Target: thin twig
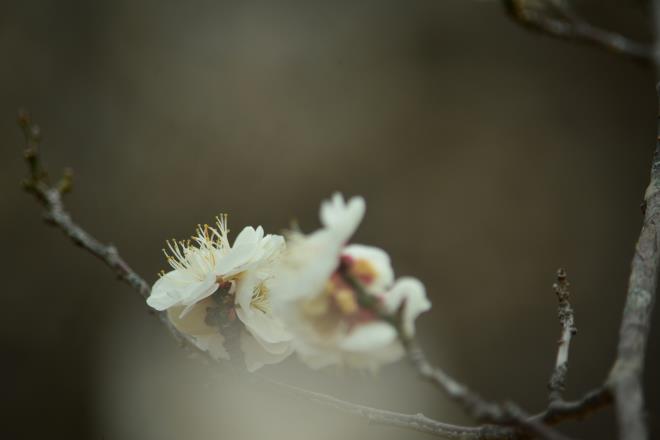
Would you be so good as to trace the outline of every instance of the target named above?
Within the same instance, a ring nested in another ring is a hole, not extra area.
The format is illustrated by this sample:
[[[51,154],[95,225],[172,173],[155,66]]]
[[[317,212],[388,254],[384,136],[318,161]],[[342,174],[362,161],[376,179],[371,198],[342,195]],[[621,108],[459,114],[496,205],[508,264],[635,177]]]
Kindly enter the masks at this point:
[[[568,419],[581,419],[593,412],[609,405],[612,403],[612,396],[609,390],[606,386],[601,386],[587,392],[580,399],[573,401],[565,401],[565,400],[550,402],[548,409],[531,418],[543,420],[546,424],[553,425]]]
[[[311,391],[273,380],[254,373],[251,377],[252,382],[258,381],[258,385],[267,385],[287,394],[319,404],[347,414],[365,418],[371,424],[411,429],[448,439],[475,440],[516,440],[521,438],[521,433],[509,428],[490,425],[474,427],[459,426],[441,422],[427,417],[420,413],[414,414],[406,414],[389,411],[349,402],[327,395]]]
[[[539,438],[547,440],[567,440],[570,439],[556,430],[545,424],[542,420],[538,419],[532,418],[514,403],[506,402],[503,407],[506,413],[510,415],[523,430]]]
[[[558,298],[558,316],[562,330],[561,337],[558,343],[558,347],[555,367],[548,384],[550,392],[549,397],[550,401],[558,401],[562,399],[562,393],[565,388],[566,379],[568,368],[568,361],[571,339],[577,332],[574,322],[574,313],[569,301],[570,292],[569,289],[570,284],[567,279],[567,275],[564,269],[557,270],[557,282],[552,286]]]
[[[467,414],[477,421],[484,423],[516,427],[530,434],[543,439],[551,440],[568,439],[564,435],[547,426],[561,420],[550,416],[551,412],[558,410],[551,407],[543,413],[533,416],[529,416],[515,404],[508,402],[501,405],[487,400],[454,379],[443,370],[431,364],[421,348],[413,341],[408,341],[407,346],[408,356],[418,373],[424,378],[439,388],[451,399],[461,405]],[[589,412],[581,401],[570,406],[572,410],[585,414]],[[570,412],[566,412],[565,416],[571,416]]]
[[[591,24],[579,16],[571,7],[569,1],[565,0],[502,0],[504,6],[509,15],[519,23],[531,29],[559,38],[581,41],[601,47],[618,54],[624,55],[646,63],[650,62],[652,57],[652,46],[635,41],[620,34],[599,28]]]
[[[409,358],[419,374],[444,392],[453,400],[463,407],[464,411],[476,421],[489,424],[513,427],[518,431],[517,435],[522,436],[528,434],[549,440],[567,440],[565,436],[546,425],[543,417],[530,417],[523,410],[513,403],[508,402],[501,405],[487,400],[454,379],[443,370],[432,365],[417,342],[404,331],[401,318],[402,309],[392,313],[382,310],[378,302],[374,302],[374,297],[367,292],[361,282],[355,278],[345,266],[340,264],[338,272],[345,282],[355,290],[359,302],[373,308],[380,318],[390,323],[397,329],[400,341],[404,346]],[[401,307],[406,307],[404,302]]]

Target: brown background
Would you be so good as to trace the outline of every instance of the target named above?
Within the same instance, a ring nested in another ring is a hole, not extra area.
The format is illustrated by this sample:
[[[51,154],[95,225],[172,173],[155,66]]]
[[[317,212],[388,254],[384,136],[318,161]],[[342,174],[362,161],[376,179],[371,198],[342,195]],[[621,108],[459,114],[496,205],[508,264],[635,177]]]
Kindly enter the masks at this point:
[[[160,250],[166,238],[188,236],[196,224],[228,211],[235,231],[250,223],[278,232],[295,217],[307,231],[317,227],[317,204],[334,190],[366,196],[369,213],[354,240],[388,249],[398,273],[423,279],[435,307],[418,321],[419,332],[434,361],[491,399],[513,399],[531,411],[542,409],[559,331],[551,285],[556,267],[567,267],[572,282],[579,335],[572,349],[568,396],[576,396],[603,380],[612,361],[632,249],[640,226],[639,204],[646,184],[654,137],[655,97],[651,70],[598,49],[532,34],[511,22],[495,1],[440,0],[304,1],[42,1],[3,2],[0,6],[0,181],[2,280],[0,332],[2,385],[2,439],[71,438],[117,440],[242,439],[431,438],[423,434],[378,427],[306,403],[255,390],[227,375],[215,375],[182,354],[133,291],[115,281],[107,269],[41,223],[37,205],[18,189],[24,170],[14,110],[23,104],[31,108],[45,131],[44,157],[54,172],[69,164],[76,170],[76,188],[67,203],[77,219],[101,239],[115,242],[132,265],[151,282],[164,263]],[[374,377],[343,371],[310,372],[293,359],[263,372],[280,379],[362,403],[464,423],[470,422],[441,394],[419,382],[406,363],[390,366]],[[582,2],[582,12],[600,24],[648,39],[642,2]],[[584,424],[563,424],[565,431],[582,438],[615,438],[609,409]],[[658,378],[649,374],[647,386],[651,424],[658,433]],[[650,342],[649,373],[659,370],[657,325]]]

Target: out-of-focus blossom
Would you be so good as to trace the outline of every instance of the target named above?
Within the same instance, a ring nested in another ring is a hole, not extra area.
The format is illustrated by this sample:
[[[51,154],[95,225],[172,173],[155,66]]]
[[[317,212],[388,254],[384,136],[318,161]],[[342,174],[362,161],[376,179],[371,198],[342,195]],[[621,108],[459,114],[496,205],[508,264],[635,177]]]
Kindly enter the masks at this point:
[[[430,308],[423,285],[414,278],[403,278],[395,282],[389,257],[382,249],[360,245],[345,246],[347,241],[357,228],[364,215],[365,205],[363,198],[355,197],[346,203],[341,195],[335,194],[332,199],[323,203],[320,212],[322,228],[309,235],[293,234],[285,252],[276,268],[276,276],[272,284],[272,296],[277,312],[294,336],[293,345],[302,360],[314,369],[336,364],[362,368],[375,369],[384,364],[398,360],[404,353],[397,330],[390,322],[382,319],[383,314],[400,316],[402,330],[407,338],[414,333],[414,320],[421,313]]]

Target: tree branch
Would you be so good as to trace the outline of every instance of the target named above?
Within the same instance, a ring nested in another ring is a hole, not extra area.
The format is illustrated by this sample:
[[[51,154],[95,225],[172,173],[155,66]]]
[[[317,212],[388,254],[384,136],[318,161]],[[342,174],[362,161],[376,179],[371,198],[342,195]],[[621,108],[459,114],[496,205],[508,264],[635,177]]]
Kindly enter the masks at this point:
[[[657,280],[660,261],[660,113],[657,114],[656,143],[650,175],[650,182],[645,193],[643,206],[644,220],[636,246],[632,262],[627,294],[620,329],[617,357],[608,377],[607,384],[614,396],[620,436],[621,440],[644,440],[648,438],[644,400],[643,377],[647,340],[657,291]],[[652,0],[652,6],[655,40],[655,45],[652,58],[656,72],[656,81],[660,80],[660,0]],[[655,87],[660,110],[660,81]]]
[[[553,440],[567,439],[564,435],[552,429],[548,425],[556,423],[565,418],[586,414],[602,405],[591,405],[596,402],[583,400],[561,406],[551,406],[544,412],[531,417],[525,414],[521,409],[511,402],[506,402],[502,405],[486,400],[476,393],[454,379],[441,369],[432,365],[428,360],[422,349],[413,341],[406,342],[408,356],[418,373],[426,380],[430,382],[440,389],[450,398],[462,406],[466,413],[477,421],[491,424],[517,427],[527,433],[544,439]],[[559,411],[563,413],[559,417]]]
[[[444,392],[453,400],[463,407],[464,411],[478,422],[511,427],[517,431],[516,435],[523,437],[527,434],[550,440],[566,440],[565,436],[546,425],[543,415],[532,417],[528,416],[525,412],[512,402],[506,402],[501,405],[486,400],[476,393],[454,379],[441,369],[432,365],[421,348],[413,338],[405,332],[402,320],[404,302],[398,311],[390,312],[383,310],[378,301],[374,301],[374,297],[367,292],[361,282],[352,275],[345,265],[340,264],[338,272],[345,282],[356,292],[358,302],[372,309],[382,320],[390,323],[397,329],[398,337],[405,348],[409,358],[419,374]],[[563,271],[559,273],[564,276],[565,282],[565,275]]]
[[[581,41],[604,48],[615,53],[627,56],[645,63],[651,62],[652,57],[652,49],[650,45],[638,42],[617,33],[599,28],[589,23],[578,15],[569,4],[570,0],[502,0],[506,11],[514,20],[526,27],[558,38]]]

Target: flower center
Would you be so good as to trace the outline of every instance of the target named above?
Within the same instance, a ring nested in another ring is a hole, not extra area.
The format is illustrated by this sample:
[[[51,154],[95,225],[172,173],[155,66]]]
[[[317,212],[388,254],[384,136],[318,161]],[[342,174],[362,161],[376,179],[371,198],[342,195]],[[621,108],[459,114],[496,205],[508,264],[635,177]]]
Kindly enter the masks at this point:
[[[191,239],[178,241],[175,239],[166,241],[169,251],[163,248],[163,252],[168,262],[173,269],[187,274],[197,280],[201,281],[214,269],[218,253],[222,254],[228,251],[230,247],[228,240],[227,215],[223,214],[216,218],[216,228],[206,225],[203,226],[199,225],[196,230],[196,234]]]
[[[268,296],[269,290],[263,282],[258,284],[255,288],[253,292],[252,297],[250,304],[251,307],[260,311],[265,314],[270,313],[270,302]]]
[[[354,326],[375,320],[377,315],[371,310],[360,306],[356,292],[347,284],[339,273],[334,273],[326,283],[323,291],[318,295],[303,302],[301,306],[301,311],[319,334],[326,336],[334,332],[343,325],[349,332]],[[349,264],[349,273],[365,285],[371,284],[377,275],[373,266],[369,261],[362,259],[356,260],[344,261]]]

